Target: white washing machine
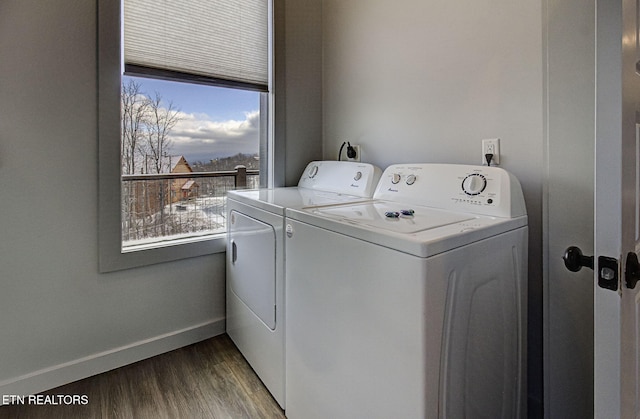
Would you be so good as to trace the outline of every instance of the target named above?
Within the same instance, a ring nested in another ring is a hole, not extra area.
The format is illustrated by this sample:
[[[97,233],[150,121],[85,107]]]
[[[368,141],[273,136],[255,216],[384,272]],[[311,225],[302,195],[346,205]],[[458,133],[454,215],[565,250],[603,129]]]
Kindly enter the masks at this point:
[[[317,161],[309,164],[301,176],[298,187],[236,191],[229,192],[227,196],[228,218],[226,310],[226,331],[281,407],[285,408],[284,333],[285,314],[284,293],[284,220],[285,208],[307,208],[370,200],[381,174],[381,170],[373,165],[357,162]]]
[[[286,412],[288,419],[427,418],[516,418],[526,416],[526,350],[527,218],[521,187],[516,178],[498,167],[429,164],[391,165],[383,174],[372,201],[331,207],[286,210],[286,318]]]

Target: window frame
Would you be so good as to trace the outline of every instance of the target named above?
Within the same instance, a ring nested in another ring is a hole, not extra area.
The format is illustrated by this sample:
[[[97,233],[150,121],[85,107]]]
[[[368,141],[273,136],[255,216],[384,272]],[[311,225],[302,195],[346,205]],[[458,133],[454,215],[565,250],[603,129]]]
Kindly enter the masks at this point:
[[[123,1],[98,0],[97,67],[98,84],[97,88],[98,168],[98,272],[108,272],[201,256],[226,251],[226,233],[218,233],[183,239],[175,239],[154,243],[153,247],[147,245],[137,250],[122,252],[121,211],[121,167],[120,162],[121,122],[120,108],[121,78],[124,71],[122,44],[123,30],[122,19]],[[273,112],[269,111],[274,107],[272,82],[273,78],[273,1],[269,0],[269,93],[262,93],[260,99],[261,123],[260,153],[266,152],[266,158],[261,160],[261,173],[260,186],[264,187],[273,183]]]

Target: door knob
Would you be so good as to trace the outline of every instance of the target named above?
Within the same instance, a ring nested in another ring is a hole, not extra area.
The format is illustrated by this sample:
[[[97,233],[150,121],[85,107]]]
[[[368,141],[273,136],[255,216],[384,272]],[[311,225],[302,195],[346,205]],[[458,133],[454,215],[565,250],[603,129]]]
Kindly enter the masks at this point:
[[[640,264],[637,255],[633,252],[629,252],[627,256],[625,270],[625,281],[628,289],[634,289],[637,283],[640,279]]]
[[[569,246],[565,251],[563,258],[565,266],[567,269],[573,272],[577,272],[580,271],[582,267],[587,267],[593,270],[594,266],[594,260],[593,256],[584,256],[580,248],[573,246]]]

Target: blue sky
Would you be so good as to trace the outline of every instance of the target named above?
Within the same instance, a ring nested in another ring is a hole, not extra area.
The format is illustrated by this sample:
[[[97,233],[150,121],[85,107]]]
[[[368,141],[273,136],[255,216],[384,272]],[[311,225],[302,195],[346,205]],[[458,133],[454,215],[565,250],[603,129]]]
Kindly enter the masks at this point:
[[[141,90],[151,97],[156,91],[161,95],[165,104],[172,100],[174,106],[180,110],[180,121],[173,129],[171,135],[173,144],[171,154],[185,156],[190,163],[198,160],[207,161],[211,159],[240,153],[257,153],[259,148],[259,134],[258,130],[259,114],[259,93],[241,90],[159,80],[144,78],[135,78],[141,85]],[[130,78],[123,76],[123,82]]]

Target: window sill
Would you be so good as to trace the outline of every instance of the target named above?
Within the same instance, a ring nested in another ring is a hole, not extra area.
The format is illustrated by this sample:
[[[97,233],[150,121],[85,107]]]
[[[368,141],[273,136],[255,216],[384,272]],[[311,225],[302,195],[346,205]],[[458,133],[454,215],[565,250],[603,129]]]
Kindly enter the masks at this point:
[[[162,248],[183,245],[191,243],[197,243],[207,241],[224,239],[226,232],[218,232],[216,233],[205,234],[197,236],[191,235],[186,235],[183,237],[172,236],[164,240],[160,239],[154,239],[147,241],[141,240],[134,244],[123,246],[122,253],[128,253],[153,250],[160,248]]]
[[[226,232],[204,236],[170,240],[159,242],[130,246],[121,252],[114,246],[102,246],[100,255],[99,266],[100,272],[104,273],[161,263],[218,253],[226,251]]]

